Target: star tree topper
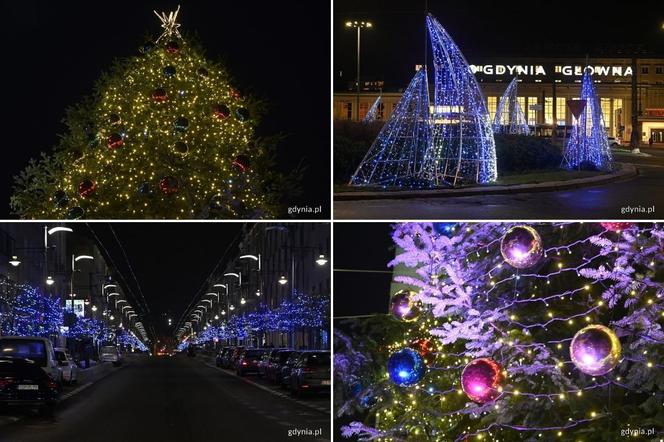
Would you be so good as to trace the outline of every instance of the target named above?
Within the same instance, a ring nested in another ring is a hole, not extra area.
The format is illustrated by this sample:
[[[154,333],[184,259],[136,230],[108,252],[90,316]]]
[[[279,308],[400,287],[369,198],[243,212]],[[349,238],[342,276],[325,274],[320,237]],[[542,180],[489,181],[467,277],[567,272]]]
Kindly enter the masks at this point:
[[[153,11],[161,21],[162,23],[161,27],[165,29],[161,36],[157,39],[157,43],[164,37],[168,38],[174,35],[181,39],[183,39],[178,29],[180,26],[180,24],[176,22],[178,13],[179,13],[180,6],[180,4],[175,12],[171,11],[167,16],[165,12],[161,12],[161,15],[155,11]]]

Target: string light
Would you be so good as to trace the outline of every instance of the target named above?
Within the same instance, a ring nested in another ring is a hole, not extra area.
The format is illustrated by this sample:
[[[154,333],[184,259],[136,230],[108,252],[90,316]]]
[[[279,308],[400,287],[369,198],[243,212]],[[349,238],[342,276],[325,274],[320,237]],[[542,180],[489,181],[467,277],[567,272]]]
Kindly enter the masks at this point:
[[[503,94],[499,102],[494,119],[493,126],[494,133],[528,135],[530,130],[525,117],[518,100],[518,94],[517,90],[518,80],[516,76],[510,83]]]

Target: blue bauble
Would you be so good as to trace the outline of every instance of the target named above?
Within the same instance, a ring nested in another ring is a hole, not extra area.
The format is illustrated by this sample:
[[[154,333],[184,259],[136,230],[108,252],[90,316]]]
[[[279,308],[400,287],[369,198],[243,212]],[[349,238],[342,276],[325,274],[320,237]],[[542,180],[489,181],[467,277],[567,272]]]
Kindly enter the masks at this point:
[[[396,384],[400,386],[411,386],[417,384],[422,378],[426,371],[426,366],[424,361],[418,352],[410,348],[404,348],[392,354],[389,358],[387,364],[387,368],[390,379]]]
[[[456,227],[456,223],[442,222],[433,223],[433,228],[436,233],[440,235],[443,235],[449,238],[453,236]]]
[[[163,68],[163,72],[166,77],[173,77],[176,73],[176,69],[174,66],[170,65],[167,66]]]

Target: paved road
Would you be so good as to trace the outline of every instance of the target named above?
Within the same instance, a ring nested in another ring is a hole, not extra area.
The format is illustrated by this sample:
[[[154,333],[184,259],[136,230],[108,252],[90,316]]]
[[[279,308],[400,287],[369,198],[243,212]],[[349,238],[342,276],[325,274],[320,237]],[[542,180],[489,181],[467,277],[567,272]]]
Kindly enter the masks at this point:
[[[168,358],[140,358],[62,403],[54,417],[45,419],[31,414],[19,421],[0,428],[0,442],[132,442],[139,441],[180,442],[225,441],[320,441],[329,440],[330,415],[259,388],[202,362],[184,357]],[[289,430],[322,430],[322,436],[288,436]]]
[[[609,184],[562,191],[550,192],[458,197],[379,200],[345,201],[334,203],[334,219],[515,219],[617,219],[621,218],[640,219],[662,219],[664,215],[664,149],[641,149],[652,157],[641,157],[624,154],[616,154],[616,160],[634,164],[639,172],[638,176],[628,180]],[[647,210],[654,207],[654,213],[626,212],[624,208],[643,208]]]

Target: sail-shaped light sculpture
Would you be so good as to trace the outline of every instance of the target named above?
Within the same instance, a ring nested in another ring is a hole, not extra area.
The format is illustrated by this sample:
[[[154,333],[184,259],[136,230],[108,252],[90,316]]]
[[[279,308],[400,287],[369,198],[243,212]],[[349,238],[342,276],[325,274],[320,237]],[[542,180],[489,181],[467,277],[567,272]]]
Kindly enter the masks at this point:
[[[612,154],[604,124],[604,121],[599,98],[596,93],[590,71],[586,67],[583,77],[581,95],[581,100],[585,100],[585,105],[579,117],[575,119],[574,129],[565,147],[564,153],[563,166],[569,169],[584,169],[591,168],[602,170],[612,170]]]
[[[377,97],[377,98],[369,109],[363,120],[364,123],[370,123],[376,121],[378,115],[378,111],[381,100],[381,96]]]
[[[424,177],[436,185],[447,183],[454,185],[473,183],[488,183],[496,180],[497,174],[495,144],[491,122],[484,99],[474,75],[460,50],[446,31],[432,15],[428,15],[426,21],[433,53],[433,63],[435,68],[434,83],[435,87],[433,112],[431,116],[432,124],[431,145],[427,152],[422,172]]]
[[[517,91],[518,80],[516,76],[510,83],[501,98],[498,104],[496,114],[494,118],[493,127],[494,133],[509,134],[528,135],[530,132],[524,113],[519,103]]]
[[[429,101],[426,68],[417,71],[389,119],[385,124],[349,182],[350,185],[411,186],[413,182],[419,178],[423,159],[429,143],[430,135],[429,108]]]

